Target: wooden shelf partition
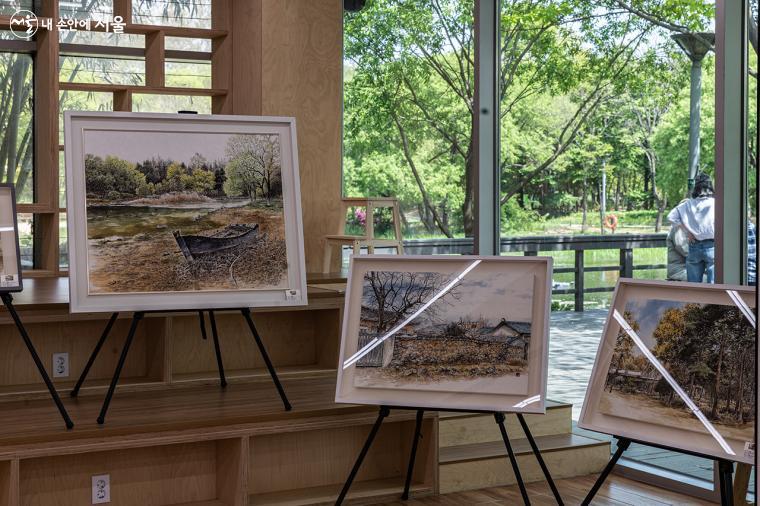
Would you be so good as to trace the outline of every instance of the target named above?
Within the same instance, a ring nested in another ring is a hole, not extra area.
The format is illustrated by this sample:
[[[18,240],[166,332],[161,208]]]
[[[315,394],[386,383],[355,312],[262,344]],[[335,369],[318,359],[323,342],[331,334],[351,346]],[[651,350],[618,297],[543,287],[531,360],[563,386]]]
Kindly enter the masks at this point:
[[[346,427],[252,437],[250,442],[251,462],[249,468],[249,505],[254,506],[296,506],[318,504],[333,504],[364,443],[371,425],[355,425]],[[347,498],[376,501],[397,498],[403,488],[414,429],[414,420],[384,422]],[[432,413],[423,423],[423,436],[420,443],[413,481],[415,495],[432,494],[436,488],[434,484],[437,464],[436,426]]]

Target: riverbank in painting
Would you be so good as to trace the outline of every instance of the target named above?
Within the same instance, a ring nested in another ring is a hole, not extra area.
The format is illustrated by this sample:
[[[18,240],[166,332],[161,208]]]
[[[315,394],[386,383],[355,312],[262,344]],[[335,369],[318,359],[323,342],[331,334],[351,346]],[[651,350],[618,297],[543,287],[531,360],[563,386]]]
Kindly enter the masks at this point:
[[[277,288],[287,288],[287,269],[284,222],[281,200],[251,202],[243,199],[209,199],[201,202],[168,203],[156,201],[152,206],[140,201],[109,206],[95,201],[87,208],[89,280],[91,293],[118,293]],[[176,230],[183,236],[224,237],[230,226],[258,227],[255,238],[234,248],[188,259],[182,252],[173,234]]]

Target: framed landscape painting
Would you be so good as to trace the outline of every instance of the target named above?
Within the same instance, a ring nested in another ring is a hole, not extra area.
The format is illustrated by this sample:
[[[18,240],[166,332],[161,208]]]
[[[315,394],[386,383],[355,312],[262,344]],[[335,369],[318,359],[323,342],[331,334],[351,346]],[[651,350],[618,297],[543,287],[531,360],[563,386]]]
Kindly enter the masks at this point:
[[[582,428],[714,457],[749,463],[754,463],[756,390],[755,365],[757,355],[755,289],[750,287],[621,279],[617,286],[612,307],[598,351],[579,422]]]
[[[458,410],[544,412],[548,353],[548,323],[551,289],[552,259],[540,257],[485,257],[463,256],[419,257],[390,255],[352,256],[346,299],[336,395],[336,402]]]
[[[306,304],[306,289],[295,122],[293,118],[85,112],[65,112],[66,179],[70,262],[70,307],[72,312],[200,309],[298,305]]]
[[[14,185],[7,183],[0,183],[0,293],[17,292],[22,290],[21,269],[15,195]]]

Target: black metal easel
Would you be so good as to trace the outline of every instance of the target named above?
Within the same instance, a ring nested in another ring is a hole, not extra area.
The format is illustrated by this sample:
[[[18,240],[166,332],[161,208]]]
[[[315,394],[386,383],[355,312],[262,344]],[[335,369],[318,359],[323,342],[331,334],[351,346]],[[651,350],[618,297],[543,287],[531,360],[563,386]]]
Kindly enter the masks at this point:
[[[4,304],[11,316],[43,380],[65,423],[67,429],[72,429],[74,425],[65,408],[44,366],[41,361],[37,352],[12,302],[13,299],[11,293],[2,293],[0,295]]]
[[[722,506],[733,506],[733,483],[732,479],[733,471],[733,463],[727,460],[713,457],[698,453],[651,443],[639,441],[617,436],[614,436],[617,441],[617,447],[615,452],[607,464],[582,503],[582,506],[588,506],[615,466],[623,454],[629,447],[633,443],[689,455],[716,461],[719,467],[720,495]]]
[[[157,310],[155,311],[140,311],[133,313],[131,325],[113,376],[97,420],[98,424],[103,424],[122,371],[128,353],[139,323],[147,313],[185,312],[184,310],[166,311]],[[240,308],[239,310],[245,319],[282,401],[286,411],[290,411],[292,407],[288,399],[253,321],[249,308]],[[101,349],[110,333],[119,313],[113,313],[110,318],[98,342],[92,352],[84,369],[71,393],[71,397],[76,397]],[[214,310],[208,310],[221,387],[223,388],[227,386],[215,317]],[[207,339],[204,311],[198,311],[202,338]]]
[[[422,423],[425,411],[442,411],[493,414],[495,421],[499,427],[515,477],[525,505],[530,505],[530,501],[505,425],[505,414],[500,412],[441,409],[381,406],[378,416],[336,501],[335,506],[341,506],[384,420],[390,413],[390,409],[416,410],[415,432],[412,444],[402,500],[408,500],[419,440],[421,435]],[[517,417],[525,433],[531,447],[559,506],[563,506],[564,504],[560,494],[536,444],[531,432],[521,413],[516,413]]]

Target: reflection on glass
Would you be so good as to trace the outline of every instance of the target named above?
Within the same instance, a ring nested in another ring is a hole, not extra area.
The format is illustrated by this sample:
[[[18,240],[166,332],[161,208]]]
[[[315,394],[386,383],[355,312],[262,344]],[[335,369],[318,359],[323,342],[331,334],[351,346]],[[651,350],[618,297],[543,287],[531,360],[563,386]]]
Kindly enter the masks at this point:
[[[67,217],[66,213],[61,213],[59,216],[59,268],[62,270],[67,270],[69,266],[68,244],[67,229]]]
[[[471,0],[444,0],[433,2],[380,0],[370,3],[359,13],[347,13],[344,18],[344,101],[344,194],[348,197],[392,196],[399,199],[404,239],[434,239],[472,236],[474,225],[475,166],[473,155],[474,45],[473,4]],[[432,253],[432,247],[422,251]]]
[[[33,0],[5,0],[0,3],[0,15],[12,16],[16,11],[21,10],[27,10],[34,11],[33,4]]]
[[[211,5],[213,0],[132,0],[132,18],[134,23],[145,24],[202,28],[211,28]]]
[[[99,20],[110,21],[113,17],[113,0],[88,0],[87,2],[81,1],[59,1],[59,13],[60,17],[69,18]]]
[[[165,85],[171,87],[198,88],[211,88],[211,62],[197,62],[175,61],[168,60],[165,64]]]
[[[165,37],[165,50],[197,51],[195,52],[212,52],[212,44],[210,39],[204,39],[181,37]]]
[[[145,47],[145,36],[140,34],[129,34],[123,33],[119,34],[110,32],[106,32],[84,31],[81,30],[77,31],[63,31],[59,32],[59,41],[62,43],[104,46],[143,48]]]
[[[18,202],[28,203],[33,201],[33,125],[32,121],[33,111],[33,60],[29,54],[0,53],[0,115],[0,175],[0,182],[11,182],[15,184]]]
[[[18,254],[18,243],[17,232],[15,224],[14,201],[15,196],[11,186],[0,186],[0,291],[11,291],[20,287],[20,270]]]
[[[77,91],[63,90],[59,92],[59,143],[64,144],[64,132],[63,113],[68,110],[75,111],[109,111],[113,110],[113,94],[105,92],[99,92]]]
[[[748,107],[747,111],[748,131],[747,162],[748,160],[747,195],[748,223],[747,238],[747,255],[746,276],[747,284],[757,285],[757,225],[758,209],[757,194],[758,150],[758,60],[757,43],[749,45],[748,53]],[[750,5],[750,23],[757,27],[758,11],[758,0],[751,0]],[[754,33],[758,33],[756,27]]]
[[[180,111],[195,111],[199,114],[211,114],[211,97],[188,96],[134,93],[133,96],[132,110],[136,112],[153,112],[176,113]]]
[[[145,77],[145,61],[143,60],[96,57],[63,56],[59,57],[59,77],[61,82],[97,83],[103,84],[143,85]]]
[[[17,217],[20,249],[20,259],[22,270],[34,269],[34,241],[33,237],[34,229],[34,218],[32,214],[26,213],[19,213]]]

